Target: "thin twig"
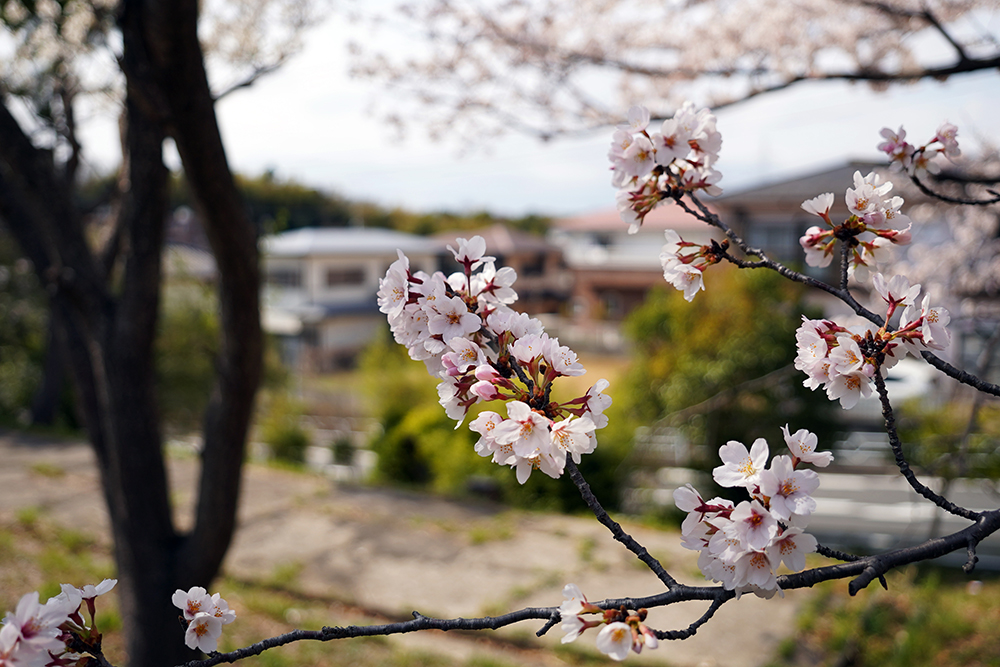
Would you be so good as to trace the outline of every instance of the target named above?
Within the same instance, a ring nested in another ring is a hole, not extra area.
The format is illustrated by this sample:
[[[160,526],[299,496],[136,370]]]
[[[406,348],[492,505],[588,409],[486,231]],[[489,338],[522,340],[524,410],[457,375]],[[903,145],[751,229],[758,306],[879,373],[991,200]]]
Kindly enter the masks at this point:
[[[1000,203],[1000,194],[993,190],[987,190],[988,193],[994,195],[994,197],[986,200],[970,199],[966,199],[954,197],[933,191],[926,185],[914,174],[910,174],[910,179],[919,189],[923,193],[928,196],[945,202],[963,205],[980,206],[985,206]]]
[[[878,369],[874,375],[877,390],[882,407],[882,412],[885,422],[885,427],[897,466],[903,476],[914,490],[920,495],[929,500],[946,511],[962,518],[975,521],[980,518],[981,514],[959,506],[936,493],[917,479],[905,458],[896,428],[894,415],[888,396],[884,378]]]
[[[606,512],[594,494],[578,468],[571,458],[567,458],[566,469],[570,478],[577,487],[584,501],[595,515],[599,522],[606,526],[611,532],[614,538],[635,554],[642,562],[646,564],[668,589],[674,589],[678,584],[674,578],[665,570],[660,562],[648,552],[645,548],[626,532]]]
[[[723,258],[741,268],[766,268],[775,271],[787,279],[824,291],[839,299],[849,306],[854,312],[880,327],[884,325],[883,319],[857,302],[849,290],[838,288],[795,271],[767,257],[765,253],[759,249],[751,247],[723,221],[713,213],[693,195],[687,194],[700,210],[700,213],[691,208],[679,196],[674,199],[683,209],[700,220],[723,231],[745,254],[761,257],[758,261],[743,260],[724,253]],[[1000,397],[1000,386],[985,381],[944,361],[929,351],[924,351],[920,354],[927,362],[950,377],[983,392]]]

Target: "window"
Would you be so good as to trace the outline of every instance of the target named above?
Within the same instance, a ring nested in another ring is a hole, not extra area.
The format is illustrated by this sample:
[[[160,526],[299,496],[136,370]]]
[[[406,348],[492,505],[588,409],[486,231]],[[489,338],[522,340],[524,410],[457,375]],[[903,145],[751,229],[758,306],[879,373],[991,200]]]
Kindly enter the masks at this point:
[[[276,268],[268,271],[267,276],[267,281],[269,285],[280,287],[294,288],[298,288],[302,286],[301,273],[298,269],[288,268]]]
[[[365,273],[362,267],[353,267],[341,268],[328,268],[326,271],[326,287],[363,285],[365,282]]]

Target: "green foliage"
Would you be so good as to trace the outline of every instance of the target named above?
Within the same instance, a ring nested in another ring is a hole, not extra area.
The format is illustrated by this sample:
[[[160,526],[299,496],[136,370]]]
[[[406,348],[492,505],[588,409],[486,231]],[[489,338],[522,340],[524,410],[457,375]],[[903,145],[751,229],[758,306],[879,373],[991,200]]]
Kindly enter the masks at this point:
[[[249,210],[251,218],[263,233],[270,234],[303,227],[344,226],[351,224],[354,217],[353,207],[351,203],[335,195],[331,195],[295,182],[277,180],[271,171],[256,178],[237,176],[236,180]]]
[[[7,422],[19,420],[26,411],[41,380],[45,352],[48,315],[45,295],[35,276],[31,263],[25,259],[18,259],[18,251],[13,242],[5,235],[0,235],[0,420]]]
[[[739,270],[726,266],[715,266],[706,273],[706,293],[699,293],[691,304],[685,301],[681,293],[666,286],[653,289],[642,306],[626,320],[626,332],[633,344],[633,362],[624,383],[620,405],[632,423],[644,424],[661,423],[683,426],[692,442],[702,445],[703,465],[715,465],[714,450],[730,438],[748,443],[761,436],[774,443],[781,425],[789,423],[793,431],[807,423],[812,431],[825,431],[824,417],[830,403],[821,395],[803,389],[800,375],[791,367],[796,353],[794,334],[801,317],[800,289],[772,272]],[[768,382],[743,385],[783,368]],[[695,407],[711,398],[713,403]]]
[[[265,415],[259,424],[261,440],[269,446],[273,457],[280,461],[299,463],[304,461],[306,449],[309,445],[309,437],[299,424],[302,413],[302,407],[282,392],[270,397]]]
[[[155,351],[157,385],[161,417],[166,424],[178,429],[191,429],[198,424],[207,406],[214,379],[214,364],[218,353],[219,327],[216,295],[210,286],[191,281],[169,284],[163,292]]]
[[[849,664],[858,667],[937,667],[1000,666],[1000,638],[994,630],[1000,619],[1000,610],[995,603],[1000,584],[996,579],[972,582],[960,572],[910,566],[888,575],[889,591],[874,585],[853,597],[849,596],[843,582],[827,582],[819,586],[800,619],[797,637],[771,662],[771,667],[797,667],[801,665],[824,667]]]
[[[548,217],[531,214],[517,218],[508,218],[494,215],[485,211],[467,214],[459,214],[448,212],[417,213],[400,209],[386,210],[374,204],[359,203],[354,205],[359,219],[363,220],[366,225],[374,227],[383,227],[420,235],[430,235],[446,231],[462,230],[473,231],[499,223],[527,232],[542,235],[547,231],[550,221]]]
[[[215,365],[219,349],[220,331],[217,295],[213,286],[180,276],[164,285],[155,346],[156,377],[161,419],[167,428],[181,431],[197,429],[206,410],[215,380]],[[285,385],[287,373],[282,367],[277,350],[277,341],[268,338],[265,349],[263,387],[276,388]]]
[[[900,436],[909,462],[935,475],[951,479],[959,477],[996,478],[1000,475],[1000,408],[989,405],[980,407],[973,427],[968,428],[973,406],[969,403],[956,402],[937,407],[929,407],[917,400],[906,404],[899,411]]]
[[[386,228],[422,235],[430,235],[445,231],[460,230],[471,231],[502,222],[520,230],[541,235],[547,230],[551,218],[532,214],[516,218],[496,216],[486,211],[463,214],[448,212],[419,213],[398,208],[388,209],[374,203],[349,201],[333,193],[324,192],[291,180],[280,180],[270,171],[256,177],[237,175],[236,181],[246,203],[252,220],[262,234],[271,234],[304,227],[340,227],[359,224],[370,227]],[[184,179],[178,178],[173,187],[174,198],[173,205],[194,205],[191,195]],[[85,188],[89,197],[94,197],[102,191],[102,182],[96,181]]]

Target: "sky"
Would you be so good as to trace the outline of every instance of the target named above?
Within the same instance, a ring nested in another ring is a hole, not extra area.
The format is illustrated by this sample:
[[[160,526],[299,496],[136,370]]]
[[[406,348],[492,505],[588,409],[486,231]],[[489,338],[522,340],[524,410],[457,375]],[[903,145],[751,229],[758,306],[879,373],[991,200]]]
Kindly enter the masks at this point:
[[[220,100],[217,110],[231,165],[236,171],[253,176],[272,169],[280,179],[292,179],[341,196],[419,211],[444,210],[456,212],[487,211],[513,216],[535,213],[558,216],[571,215],[615,206],[607,159],[611,129],[583,138],[554,140],[547,143],[512,133],[469,154],[454,142],[434,143],[423,137],[415,125],[401,142],[369,109],[389,93],[376,83],[348,77],[347,43],[353,28],[335,13],[306,33],[304,49],[276,72]],[[955,77],[944,83],[931,81],[875,94],[867,86],[842,83],[808,83],[719,111],[718,126],[724,141],[718,168],[723,174],[722,189],[732,191],[788,176],[802,175],[849,159],[880,159],[875,148],[881,127],[904,125],[913,144],[928,140],[944,119],[959,125],[959,140],[968,152],[976,136],[1000,138],[1000,77],[993,71]],[[115,147],[116,127],[95,122],[85,130],[100,146]],[[96,163],[108,166],[117,158],[110,153],[93,155]]]

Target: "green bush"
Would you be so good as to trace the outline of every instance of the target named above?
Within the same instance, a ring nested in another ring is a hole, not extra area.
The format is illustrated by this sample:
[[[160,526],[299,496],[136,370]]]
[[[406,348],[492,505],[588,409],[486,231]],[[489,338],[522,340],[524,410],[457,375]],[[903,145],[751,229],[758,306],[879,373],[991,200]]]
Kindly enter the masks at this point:
[[[280,394],[269,399],[267,410],[259,425],[261,440],[270,447],[272,458],[285,462],[300,463],[305,460],[305,450],[310,444],[308,435],[298,423],[302,414],[301,407],[284,395]]]

